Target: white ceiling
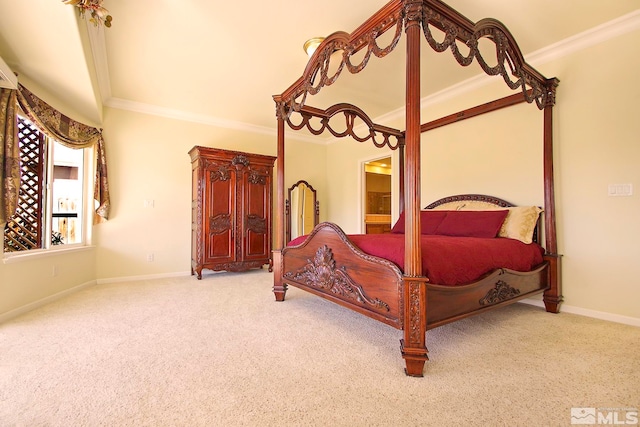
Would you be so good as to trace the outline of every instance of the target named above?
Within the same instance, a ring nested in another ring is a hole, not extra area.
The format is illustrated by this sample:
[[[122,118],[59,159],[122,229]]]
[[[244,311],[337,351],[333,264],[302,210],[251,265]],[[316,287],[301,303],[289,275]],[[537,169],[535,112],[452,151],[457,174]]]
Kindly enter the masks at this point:
[[[42,98],[72,117],[96,126],[101,125],[103,105],[260,132],[272,132],[275,128],[275,112],[272,95],[281,93],[302,74],[308,59],[302,49],[304,40],[341,30],[351,32],[385,4],[388,0],[327,0],[320,2],[305,0],[250,0],[231,2],[204,0],[105,0],[104,5],[113,17],[112,28],[93,28],[77,16],[76,8],[55,0],[0,0],[0,55],[19,76],[19,81]],[[497,18],[510,29],[527,59],[555,44],[622,16],[638,16],[639,0],[509,0],[449,0],[448,4],[474,21],[487,17]],[[356,80],[345,71],[337,84],[320,92],[319,99],[326,92],[335,96],[332,102],[354,102],[375,118],[403,106],[404,45],[400,45],[388,58],[373,58]],[[449,52],[438,54],[430,51],[422,57],[426,70],[423,80],[423,97],[481,73],[476,63],[466,68],[459,67]],[[557,71],[533,64],[548,77],[554,77]],[[358,92],[357,102],[349,96]]]

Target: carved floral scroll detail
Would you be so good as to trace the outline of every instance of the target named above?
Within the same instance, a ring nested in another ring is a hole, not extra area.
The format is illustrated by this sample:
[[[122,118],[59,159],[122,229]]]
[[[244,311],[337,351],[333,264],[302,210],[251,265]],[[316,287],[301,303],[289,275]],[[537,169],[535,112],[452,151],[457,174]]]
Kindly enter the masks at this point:
[[[260,185],[266,185],[267,181],[267,176],[257,171],[253,170],[249,171],[249,175],[248,179],[251,184]]]
[[[254,214],[249,214],[246,218],[246,225],[247,229],[254,232],[258,234],[266,234],[267,230],[267,223],[266,219]]]
[[[227,214],[221,214],[210,218],[210,222],[209,225],[210,229],[210,233],[215,234],[220,234],[227,231],[231,228],[231,217]]]
[[[509,286],[505,281],[499,280],[496,284],[494,288],[487,292],[487,293],[483,298],[479,300],[480,305],[490,305],[498,303],[515,297],[520,294],[520,290]]]
[[[415,343],[419,342],[423,339],[424,335],[420,328],[421,305],[420,304],[420,283],[416,281],[410,281],[408,285],[409,287],[409,299],[410,321],[410,342]]]
[[[286,272],[283,277],[300,282],[312,287],[328,291],[337,295],[354,300],[364,305],[368,305],[377,309],[390,310],[389,305],[377,298],[373,299],[367,296],[361,286],[355,283],[349,276],[346,271],[345,267],[337,267],[332,251],[326,244],[317,249],[314,260],[307,260],[307,264],[302,268],[294,272]]]
[[[212,182],[219,181],[223,181],[221,182],[228,181],[230,178],[230,173],[229,168],[225,165],[220,165],[216,170],[212,170],[210,174],[210,178]]]
[[[239,154],[232,159],[231,164],[234,166],[241,165],[245,167],[247,167],[250,163],[249,159],[245,155]]]

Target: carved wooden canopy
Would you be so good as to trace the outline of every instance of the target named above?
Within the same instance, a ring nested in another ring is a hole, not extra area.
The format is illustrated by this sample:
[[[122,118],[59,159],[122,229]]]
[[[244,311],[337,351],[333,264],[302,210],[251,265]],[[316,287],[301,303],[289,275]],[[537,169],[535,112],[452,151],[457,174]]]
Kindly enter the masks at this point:
[[[342,31],[333,33],[322,42],[310,59],[301,77],[280,95],[274,96],[278,117],[288,120],[294,111],[304,115],[314,112],[306,104],[308,94],[315,95],[325,86],[333,85],[345,67],[354,75],[365,68],[372,54],[380,58],[385,56],[395,49],[406,27],[412,23],[420,25],[424,38],[435,52],[450,50],[459,65],[467,66],[476,61],[487,75],[501,75],[508,87],[514,90],[519,89],[528,103],[535,102],[540,110],[555,103],[555,92],[559,81],[555,78],[548,79],[526,62],[514,38],[507,28],[499,21],[489,18],[474,22],[439,0],[392,0],[350,34]],[[482,39],[495,48],[490,57],[497,58],[497,65],[490,66],[478,46]],[[342,112],[359,117],[372,128],[370,119],[357,107],[342,103]],[[342,52],[341,61],[333,73],[329,76],[329,61],[337,51]],[[386,47],[380,47],[377,40],[381,35],[392,30],[396,33]],[[353,55],[365,49],[366,51],[357,64],[352,63]],[[437,41],[432,32],[434,28],[445,35],[443,41]],[[322,129],[315,131],[309,128],[315,135],[325,130],[324,124]],[[302,124],[308,127],[308,119]],[[392,130],[385,135],[396,133]]]

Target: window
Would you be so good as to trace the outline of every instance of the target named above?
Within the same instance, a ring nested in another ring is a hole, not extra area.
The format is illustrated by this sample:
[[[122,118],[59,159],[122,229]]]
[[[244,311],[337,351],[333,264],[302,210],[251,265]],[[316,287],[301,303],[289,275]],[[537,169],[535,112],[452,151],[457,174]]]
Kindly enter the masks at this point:
[[[85,233],[86,177],[85,173],[87,160],[91,149],[70,149],[47,137],[41,132],[26,118],[18,116],[18,134],[21,164],[21,183],[18,206],[15,215],[6,222],[4,237],[4,252],[8,253],[38,249],[49,249],[63,245],[83,244],[85,240]]]

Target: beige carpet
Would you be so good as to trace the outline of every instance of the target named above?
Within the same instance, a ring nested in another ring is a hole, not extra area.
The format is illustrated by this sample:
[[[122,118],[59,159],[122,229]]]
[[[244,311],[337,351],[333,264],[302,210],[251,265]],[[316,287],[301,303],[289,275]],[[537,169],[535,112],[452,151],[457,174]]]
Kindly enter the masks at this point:
[[[399,347],[401,332],[291,287],[284,303],[275,303],[271,290],[272,276],[264,270],[237,274],[207,274],[201,281],[188,277],[98,285],[0,325],[0,426],[477,426],[562,426],[571,424],[571,408],[637,408],[640,404],[640,329],[569,314],[550,315],[537,307],[519,304],[429,331],[427,337],[430,358],[423,378],[405,377]]]

